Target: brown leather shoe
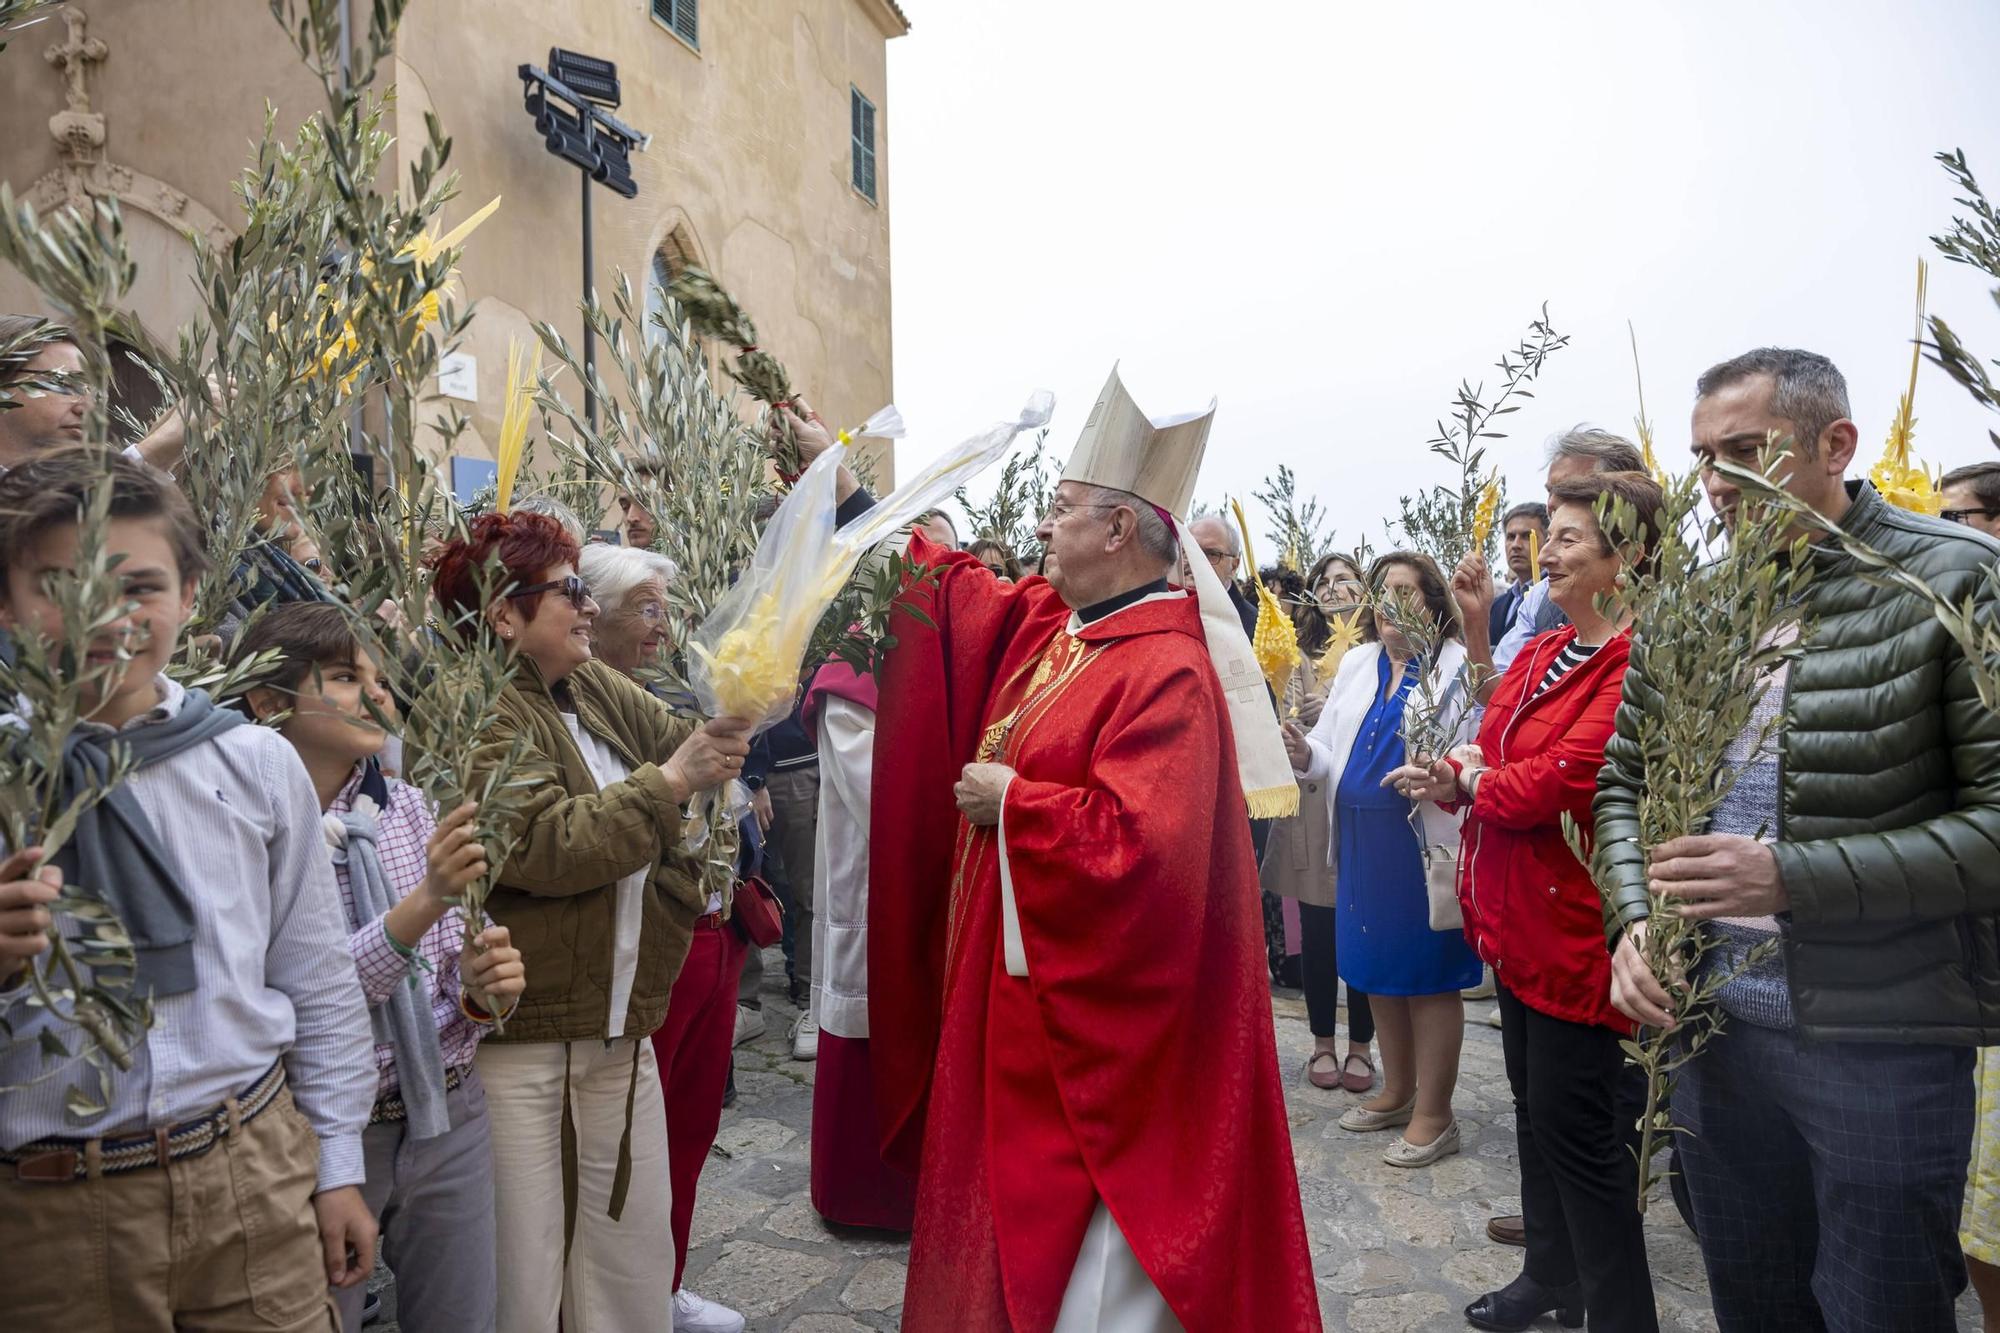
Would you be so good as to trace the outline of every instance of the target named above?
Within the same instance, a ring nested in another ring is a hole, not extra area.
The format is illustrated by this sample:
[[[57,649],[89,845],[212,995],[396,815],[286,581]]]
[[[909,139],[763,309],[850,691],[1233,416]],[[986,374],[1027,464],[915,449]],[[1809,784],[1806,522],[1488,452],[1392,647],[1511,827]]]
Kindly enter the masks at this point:
[[[1486,1228],[1486,1232],[1490,1240],[1501,1244],[1524,1247],[1526,1243],[1524,1217],[1517,1216],[1500,1216],[1489,1219]]]

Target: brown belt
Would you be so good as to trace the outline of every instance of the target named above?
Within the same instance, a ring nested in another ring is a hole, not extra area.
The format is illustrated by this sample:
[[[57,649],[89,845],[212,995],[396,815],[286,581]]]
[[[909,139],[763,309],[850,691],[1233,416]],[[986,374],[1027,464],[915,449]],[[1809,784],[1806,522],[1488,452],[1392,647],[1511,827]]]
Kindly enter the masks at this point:
[[[224,1137],[248,1123],[274,1102],[286,1083],[282,1062],[277,1062],[235,1101],[234,1113],[227,1103],[193,1120],[156,1129],[146,1134],[102,1139],[43,1139],[0,1155],[0,1166],[12,1167],[18,1181],[64,1185],[96,1174],[115,1175],[203,1155]]]
[[[370,1125],[406,1121],[407,1110],[399,1089],[378,1100],[372,1109],[369,1120]],[[462,1066],[446,1070],[444,1088],[447,1093],[459,1087],[470,1072],[470,1066]]]

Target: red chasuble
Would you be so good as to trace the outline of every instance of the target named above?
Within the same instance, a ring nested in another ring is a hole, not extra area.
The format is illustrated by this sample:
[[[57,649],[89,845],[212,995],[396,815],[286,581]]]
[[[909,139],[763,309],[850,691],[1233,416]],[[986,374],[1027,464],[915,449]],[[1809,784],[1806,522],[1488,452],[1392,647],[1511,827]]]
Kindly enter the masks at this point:
[[[1276,1062],[1254,858],[1227,715],[1192,595],[1143,601],[1068,634],[1070,611],[1040,578],[1005,586],[967,556],[947,556],[918,539],[911,559],[943,568],[928,607],[935,629],[902,620],[881,681],[871,832],[870,1021],[887,1155],[919,1170],[918,1198],[903,1319],[907,1330],[1045,1330],[1053,1324],[1095,1203],[1101,1197],[1151,1281],[1189,1330],[1318,1330],[1320,1323]],[[999,828],[973,828],[959,817],[951,789],[965,763],[984,758],[1016,769]],[[1026,976],[1009,975],[1002,922],[1003,861],[1017,916]]]

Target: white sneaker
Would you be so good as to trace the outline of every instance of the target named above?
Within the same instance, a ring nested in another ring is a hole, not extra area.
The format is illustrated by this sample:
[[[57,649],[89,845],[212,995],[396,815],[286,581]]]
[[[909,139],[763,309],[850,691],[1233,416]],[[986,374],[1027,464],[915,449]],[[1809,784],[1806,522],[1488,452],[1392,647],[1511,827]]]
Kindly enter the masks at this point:
[[[762,1036],[766,1031],[766,1020],[761,1010],[738,1004],[735,1021],[733,1045],[738,1046]]]
[[[746,1326],[745,1316],[729,1308],[707,1300],[683,1288],[673,1294],[673,1333],[742,1333]]]
[[[790,1029],[792,1059],[800,1061],[816,1061],[819,1033],[819,1026],[809,1010],[801,1014]]]
[[[1475,986],[1460,991],[1462,999],[1469,1001],[1492,999],[1495,995],[1495,982],[1490,968],[1484,968],[1481,979]]]

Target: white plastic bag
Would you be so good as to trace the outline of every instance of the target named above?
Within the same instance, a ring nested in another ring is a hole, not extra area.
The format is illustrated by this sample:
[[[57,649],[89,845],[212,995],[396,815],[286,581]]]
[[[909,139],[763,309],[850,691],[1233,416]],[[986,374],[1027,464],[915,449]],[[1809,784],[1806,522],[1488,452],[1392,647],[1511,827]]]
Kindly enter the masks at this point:
[[[689,683],[705,713],[749,718],[760,732],[784,718],[792,709],[812,632],[865,555],[997,460],[1022,431],[1038,428],[1048,421],[1055,400],[1048,391],[1037,391],[1017,419],[1000,423],[952,448],[868,512],[836,531],[836,478],[847,447],[838,444],[815,461],[793,486],[766,528],[750,567],[707,617],[690,642]],[[884,409],[869,424],[881,422],[894,409]]]

